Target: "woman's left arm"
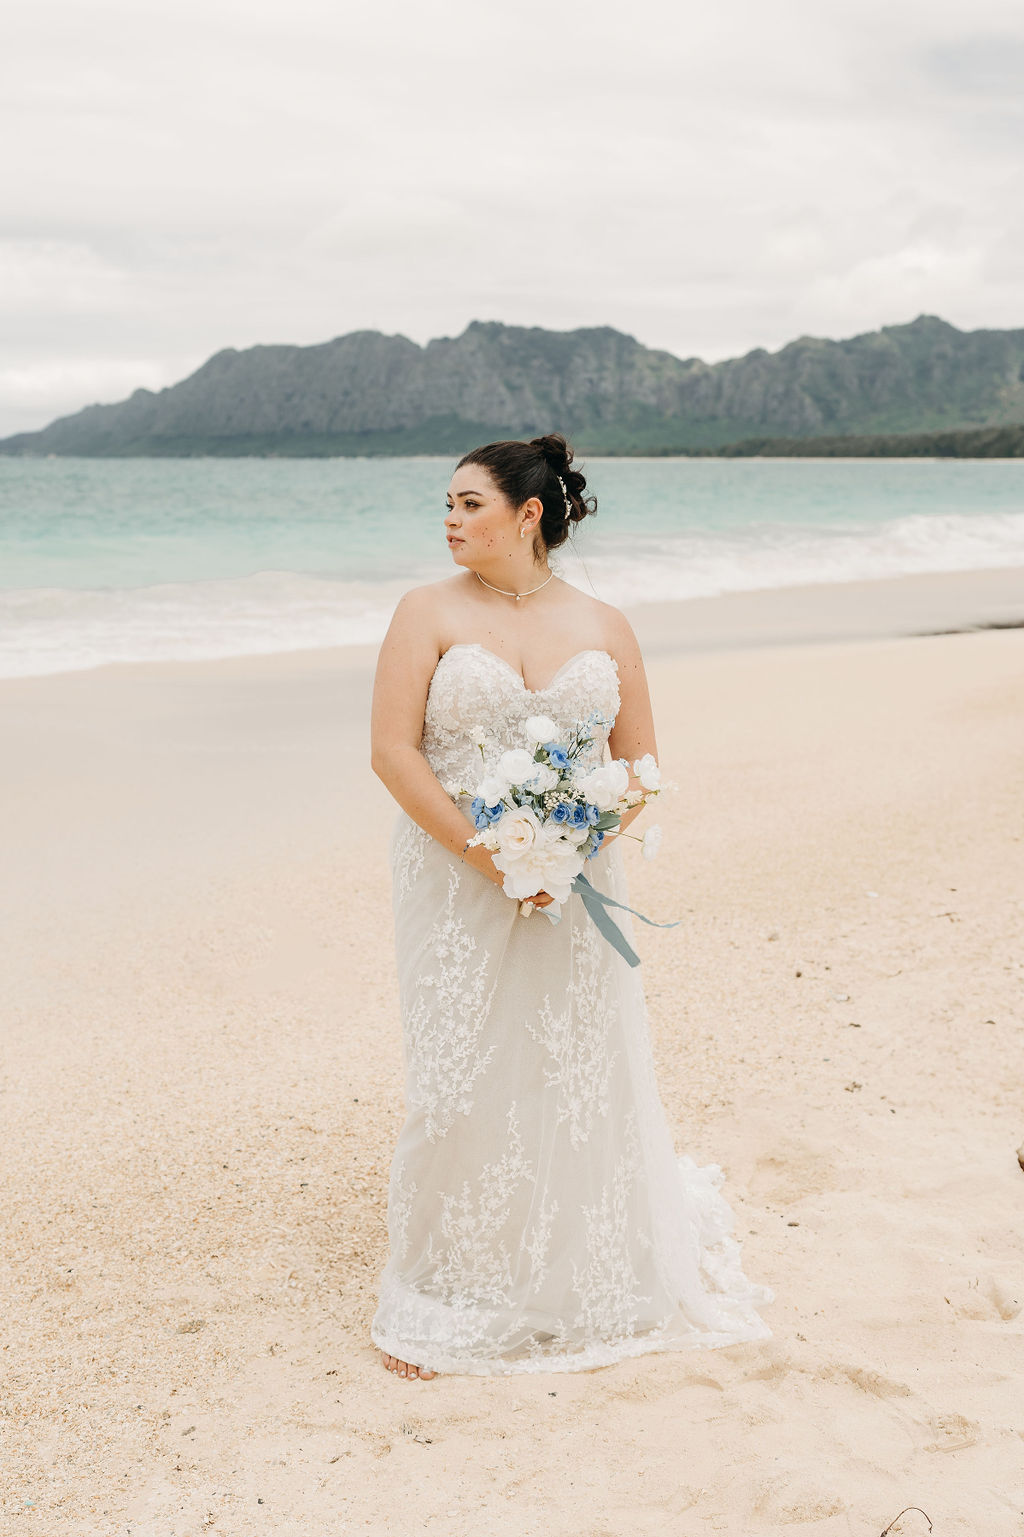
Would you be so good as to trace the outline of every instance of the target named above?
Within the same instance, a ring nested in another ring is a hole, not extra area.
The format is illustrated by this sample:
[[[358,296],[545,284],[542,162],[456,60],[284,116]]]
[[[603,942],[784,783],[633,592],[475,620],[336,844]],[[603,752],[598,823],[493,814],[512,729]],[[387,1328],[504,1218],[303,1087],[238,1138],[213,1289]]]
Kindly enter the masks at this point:
[[[658,759],[652,710],[645,668],[639,644],[629,621],[618,610],[612,610],[609,625],[608,648],[618,665],[620,705],[609,739],[609,749],[613,759],[625,759],[629,765],[629,790],[642,789],[639,779],[633,772],[633,762],[648,753]],[[643,808],[642,803],[623,814],[617,834],[627,827]]]

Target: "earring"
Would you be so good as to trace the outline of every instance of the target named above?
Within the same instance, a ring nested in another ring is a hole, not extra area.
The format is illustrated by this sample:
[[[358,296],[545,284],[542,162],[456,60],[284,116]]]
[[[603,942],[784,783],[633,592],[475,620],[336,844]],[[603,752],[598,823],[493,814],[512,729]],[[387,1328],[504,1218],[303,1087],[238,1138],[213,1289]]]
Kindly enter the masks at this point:
[[[521,538],[525,536],[526,531],[524,527],[520,527],[520,536]]]

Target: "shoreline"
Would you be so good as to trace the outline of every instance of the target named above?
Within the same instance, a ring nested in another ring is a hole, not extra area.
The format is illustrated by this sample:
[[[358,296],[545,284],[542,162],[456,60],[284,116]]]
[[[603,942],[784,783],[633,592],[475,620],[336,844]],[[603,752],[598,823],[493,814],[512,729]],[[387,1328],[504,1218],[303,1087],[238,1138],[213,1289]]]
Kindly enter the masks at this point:
[[[621,605],[636,629],[642,648],[654,654],[684,654],[688,652],[956,633],[993,627],[1024,626],[1024,566],[1013,566],[762,588],[675,600]],[[288,650],[241,652],[226,656],[105,662],[92,666],[0,678],[0,690],[45,685],[48,680],[77,677],[130,676],[149,668],[167,677],[201,668],[222,670],[315,670],[326,665],[348,671],[374,665],[379,641]]]
[[[996,626],[1024,626],[1024,567],[997,567],[953,573],[923,573],[838,583],[818,583],[752,590],[627,608],[644,648],[664,653],[774,646],[842,643],[854,640],[907,638],[966,632]]]

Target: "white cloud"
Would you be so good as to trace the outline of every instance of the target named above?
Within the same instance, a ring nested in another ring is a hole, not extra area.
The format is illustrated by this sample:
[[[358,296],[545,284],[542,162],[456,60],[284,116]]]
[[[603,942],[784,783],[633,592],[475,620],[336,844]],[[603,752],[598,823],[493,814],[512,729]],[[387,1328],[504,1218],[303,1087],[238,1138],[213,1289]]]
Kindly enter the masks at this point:
[[[51,359],[0,368],[0,413],[9,424],[9,432],[32,430],[42,411],[48,420],[70,413],[87,404],[124,398],[139,386],[156,390],[169,384],[194,365],[190,359],[185,368],[169,366],[166,361],[147,358],[94,358],[89,360]]]
[[[446,0],[431,8],[395,0],[358,11],[321,0],[91,0],[40,0],[8,17],[0,73],[0,135],[20,152],[6,162],[0,246],[0,313],[10,385],[0,397],[0,433],[42,423],[106,390],[113,399],[154,378],[166,383],[221,346],[273,341],[311,342],[367,326],[420,339],[459,332],[472,317],[557,327],[609,323],[685,356],[726,357],[805,333],[844,336],[931,311],[965,327],[1024,325],[1022,134],[1024,11],[1001,0],[832,0],[826,7],[803,0],[721,0],[714,11],[686,0],[524,0],[513,9]]]
[[[95,311],[118,313],[131,304],[132,275],[122,267],[106,260],[83,240],[37,239],[0,240],[0,292],[4,308],[20,315],[57,312],[68,314]]]

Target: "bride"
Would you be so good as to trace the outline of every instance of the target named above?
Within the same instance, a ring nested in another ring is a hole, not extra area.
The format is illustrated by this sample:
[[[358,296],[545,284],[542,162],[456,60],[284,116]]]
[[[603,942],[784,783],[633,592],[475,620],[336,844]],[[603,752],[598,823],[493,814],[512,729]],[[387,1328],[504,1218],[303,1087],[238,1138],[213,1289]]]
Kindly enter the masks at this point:
[[[629,760],[657,751],[643,660],[631,626],[620,612],[558,578],[548,558],[596,505],[563,437],[491,443],[463,456],[450,482],[444,523],[455,575],[408,591],[399,602],[379,654],[372,710],[372,766],[400,807],[390,844],[407,1115],[391,1163],[388,1196],[389,1255],[370,1332],[386,1367],[401,1377],[582,1370],[652,1351],[722,1346],[771,1336],[756,1307],[775,1300],[772,1290],[745,1279],[720,1167],[676,1155],[655,1078],[641,981],[571,893],[556,923],[542,915],[552,896],[540,892],[532,915],[502,890],[502,876],[485,847],[470,844],[474,789],[503,751],[523,745],[526,719],[543,714],[564,738],[576,721],[596,710],[605,721],[588,753]],[[627,901],[622,852],[611,834],[586,865],[591,884],[622,903]],[[614,910],[619,925],[631,939],[630,915]],[[639,805],[623,816],[620,832],[641,811]]]

